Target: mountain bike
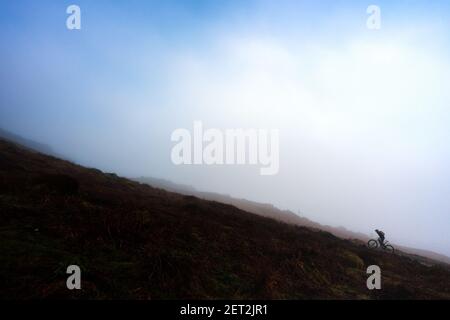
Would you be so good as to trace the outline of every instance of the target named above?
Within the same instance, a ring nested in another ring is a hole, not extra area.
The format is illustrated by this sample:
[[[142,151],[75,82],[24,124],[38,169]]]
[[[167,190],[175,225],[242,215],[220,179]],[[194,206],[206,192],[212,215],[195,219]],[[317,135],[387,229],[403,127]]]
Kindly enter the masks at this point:
[[[391,245],[390,245],[388,241],[384,241],[384,243],[382,243],[378,240],[372,239],[368,241],[368,248],[373,249],[381,248],[381,249],[390,253],[394,253],[394,247]]]

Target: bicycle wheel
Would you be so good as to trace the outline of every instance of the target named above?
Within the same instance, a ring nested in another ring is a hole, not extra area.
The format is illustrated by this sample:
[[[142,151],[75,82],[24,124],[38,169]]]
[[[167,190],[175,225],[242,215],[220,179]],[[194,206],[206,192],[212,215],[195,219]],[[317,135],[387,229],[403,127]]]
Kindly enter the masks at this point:
[[[370,240],[369,240],[367,245],[368,245],[369,248],[373,249],[378,248],[378,241],[376,240],[372,239]]]
[[[385,250],[390,253],[394,253],[394,247],[390,245],[386,245]]]

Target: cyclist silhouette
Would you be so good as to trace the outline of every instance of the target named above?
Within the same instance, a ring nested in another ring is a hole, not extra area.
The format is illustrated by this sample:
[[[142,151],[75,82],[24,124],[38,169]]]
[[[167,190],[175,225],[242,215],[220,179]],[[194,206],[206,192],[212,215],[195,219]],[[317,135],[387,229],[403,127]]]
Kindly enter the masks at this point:
[[[379,241],[382,246],[384,246],[385,234],[383,231],[377,229],[374,231],[378,234],[379,238]]]
[[[385,233],[382,231],[377,229],[374,231],[378,234],[379,238],[377,240],[373,239],[370,239],[367,244],[367,246],[371,249],[376,249],[381,247],[381,249],[390,253],[394,253],[395,250],[393,246],[389,244],[389,242],[385,240]]]

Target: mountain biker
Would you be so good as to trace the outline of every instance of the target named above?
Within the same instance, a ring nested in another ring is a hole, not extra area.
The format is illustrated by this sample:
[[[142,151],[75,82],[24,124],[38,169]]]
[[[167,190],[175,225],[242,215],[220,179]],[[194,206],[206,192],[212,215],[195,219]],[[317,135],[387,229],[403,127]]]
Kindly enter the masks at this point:
[[[385,235],[386,234],[382,231],[377,229],[374,231],[378,234],[379,238],[379,241],[382,246],[384,245]]]

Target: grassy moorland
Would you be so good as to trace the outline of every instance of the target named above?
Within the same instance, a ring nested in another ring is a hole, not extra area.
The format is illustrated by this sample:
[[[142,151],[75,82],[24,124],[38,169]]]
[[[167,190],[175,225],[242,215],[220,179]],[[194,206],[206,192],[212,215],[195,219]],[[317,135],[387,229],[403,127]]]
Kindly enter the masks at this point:
[[[221,298],[246,299],[393,299],[450,299],[450,269],[444,265],[427,266],[410,257],[369,250],[364,245],[335,237],[329,233],[283,223],[246,212],[229,205],[165,191],[93,169],[89,169],[0,140],[0,299],[163,299],[182,298],[217,299]],[[366,267],[374,263],[382,268],[382,290],[369,291],[366,287]],[[66,267],[72,264],[80,265],[82,272],[82,290],[66,290]]]

